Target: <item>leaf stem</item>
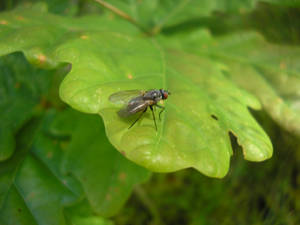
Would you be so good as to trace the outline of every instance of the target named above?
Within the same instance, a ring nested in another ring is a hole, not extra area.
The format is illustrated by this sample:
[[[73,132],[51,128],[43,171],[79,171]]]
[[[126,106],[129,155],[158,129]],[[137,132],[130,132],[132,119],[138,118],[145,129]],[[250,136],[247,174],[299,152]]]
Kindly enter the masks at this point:
[[[98,3],[104,7],[108,9],[122,18],[128,21],[139,28],[141,30],[148,35],[149,35],[149,32],[143,27],[133,18],[129,15],[123,11],[110,4],[105,1],[101,0],[93,0]]]

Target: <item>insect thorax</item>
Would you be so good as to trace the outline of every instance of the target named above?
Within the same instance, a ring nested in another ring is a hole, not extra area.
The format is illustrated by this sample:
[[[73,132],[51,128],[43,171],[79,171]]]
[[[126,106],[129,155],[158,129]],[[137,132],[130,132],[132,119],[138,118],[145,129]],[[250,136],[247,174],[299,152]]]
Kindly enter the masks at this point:
[[[150,90],[146,92],[143,97],[144,97],[144,100],[152,100],[156,102],[160,101],[162,98],[161,92],[158,90]]]

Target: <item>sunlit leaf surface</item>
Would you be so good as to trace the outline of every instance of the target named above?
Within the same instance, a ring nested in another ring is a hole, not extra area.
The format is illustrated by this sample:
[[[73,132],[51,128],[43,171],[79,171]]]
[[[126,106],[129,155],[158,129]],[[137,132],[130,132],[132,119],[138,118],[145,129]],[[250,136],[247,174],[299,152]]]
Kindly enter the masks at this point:
[[[248,106],[257,109],[261,108],[259,102],[252,96],[237,87],[222,73],[223,67],[217,62],[211,59],[188,54],[183,51],[164,48],[165,44],[153,39],[147,39],[139,35],[136,29],[124,22],[98,17],[85,17],[77,19],[64,18],[49,14],[41,13],[37,11],[15,11],[14,15],[7,13],[2,15],[1,19],[6,21],[0,32],[5,35],[6,44],[0,44],[0,52],[7,53],[18,50],[23,51],[30,61],[40,66],[52,67],[64,62],[72,64],[72,69],[61,85],[60,92],[61,98],[73,107],[81,111],[91,113],[99,113],[104,119],[108,138],[115,147],[129,159],[153,171],[169,172],[189,167],[194,167],[206,175],[216,177],[222,177],[228,172],[230,155],[232,154],[228,133],[232,132],[238,139],[243,148],[245,158],[254,161],[259,161],[269,158],[272,154],[272,146],[267,136],[252,117],[247,108]],[[141,89],[146,90],[153,88],[160,88],[169,89],[172,94],[165,102],[166,108],[156,132],[150,112],[130,130],[127,129],[136,117],[121,120],[116,113],[121,107],[109,102],[108,98],[111,94],[121,90]],[[16,20],[15,14],[23,17],[22,21]],[[29,16],[35,21],[28,25]],[[80,180],[82,175],[77,174]]]
[[[276,121],[283,127],[293,133],[300,135],[300,109],[299,105],[300,99],[300,94],[299,90],[300,84],[300,64],[298,63],[300,59],[300,48],[293,46],[280,46],[266,42],[262,36],[254,32],[240,33],[215,39],[206,30],[199,30],[187,36],[181,36],[181,40],[180,45],[175,37],[173,45],[191,53],[212,58],[221,63],[223,67],[221,71],[243,88],[253,93],[261,102],[264,108],[271,116]]]

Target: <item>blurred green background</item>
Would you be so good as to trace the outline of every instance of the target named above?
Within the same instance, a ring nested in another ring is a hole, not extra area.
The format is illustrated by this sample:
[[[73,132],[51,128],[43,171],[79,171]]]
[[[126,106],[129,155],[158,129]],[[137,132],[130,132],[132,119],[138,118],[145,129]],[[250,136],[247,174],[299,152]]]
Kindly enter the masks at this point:
[[[136,187],[128,202],[112,220],[117,224],[130,224],[134,225],[149,224],[165,224],[180,225],[185,224],[198,225],[229,224],[250,225],[262,224],[269,225],[293,225],[300,224],[300,140],[296,137],[277,126],[264,111],[258,112],[252,111],[253,114],[263,127],[271,138],[274,148],[274,154],[272,158],[264,162],[256,163],[245,161],[242,156],[242,152],[234,137],[231,138],[234,151],[230,171],[224,179],[214,179],[206,177],[191,169],[167,174],[153,174],[149,182]],[[215,12],[212,16],[169,27],[161,31],[168,36],[177,31],[188,31],[199,25],[210,29],[215,36],[238,30],[244,30],[255,29],[259,31],[271,42],[282,44],[296,45],[300,43],[300,8],[283,7],[260,2],[252,12],[232,13]],[[50,12],[68,16],[79,16],[87,14],[102,13],[101,7],[93,1],[81,0],[44,0],[48,5]],[[21,5],[29,5],[37,1],[23,0],[1,0],[0,5],[0,11],[10,10]],[[52,71],[57,77],[55,83],[35,83],[41,88],[51,86],[50,94],[54,95],[60,82],[66,71],[62,68],[60,72]],[[47,100],[49,96],[44,96],[44,103],[43,108],[64,108],[57,95],[52,103]],[[25,63],[19,57],[14,63],[16,67]],[[6,66],[2,56],[1,61]]]

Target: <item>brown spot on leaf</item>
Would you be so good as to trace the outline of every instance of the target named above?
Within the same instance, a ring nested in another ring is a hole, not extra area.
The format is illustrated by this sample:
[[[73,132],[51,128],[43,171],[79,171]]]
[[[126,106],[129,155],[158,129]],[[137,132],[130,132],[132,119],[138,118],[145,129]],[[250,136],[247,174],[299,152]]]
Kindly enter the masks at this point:
[[[126,152],[125,151],[121,151],[121,154],[124,156],[126,156]]]
[[[126,173],[122,172],[121,172],[118,177],[120,181],[125,181],[126,177],[127,177]]]
[[[0,20],[0,24],[3,25],[7,25],[9,23],[5,20]]]
[[[20,21],[24,21],[25,20],[23,16],[17,16],[16,19]]]
[[[86,35],[81,35],[80,38],[84,40],[88,39],[89,37]]]
[[[130,73],[128,74],[127,75],[128,80],[129,79],[133,79],[133,75]]]
[[[107,200],[111,200],[111,195],[109,194],[107,194],[105,198]]]
[[[45,96],[42,96],[40,100],[39,106],[44,109],[46,109],[51,107],[51,103],[47,100]]]
[[[47,158],[51,159],[53,156],[53,152],[48,152],[47,154]]]
[[[15,84],[15,88],[18,89],[19,89],[21,85],[20,86],[20,82],[16,82]]]
[[[281,67],[279,68],[283,70],[286,69],[286,63],[283,61],[281,61],[279,66]]]
[[[27,202],[28,201],[32,199],[35,198],[36,194],[33,192],[32,192],[28,194],[26,198]]]
[[[39,63],[42,64],[46,61],[46,56],[42,54],[39,54],[38,57]]]

